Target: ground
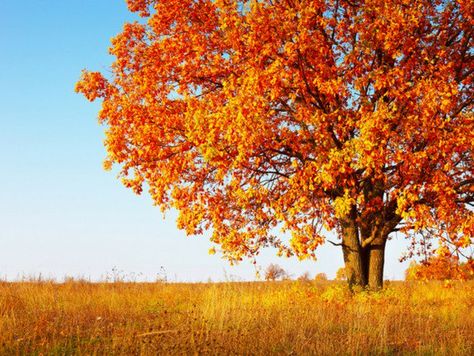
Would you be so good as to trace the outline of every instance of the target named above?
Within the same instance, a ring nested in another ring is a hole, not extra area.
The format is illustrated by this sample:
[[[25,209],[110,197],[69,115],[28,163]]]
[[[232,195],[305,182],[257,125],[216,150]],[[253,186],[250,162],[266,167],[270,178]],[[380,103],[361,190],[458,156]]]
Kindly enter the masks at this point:
[[[50,354],[54,355],[87,354],[151,355],[160,354],[261,354],[301,355],[308,354],[423,354],[474,355],[474,282],[388,282],[383,292],[350,294],[343,282],[307,281],[287,281],[279,282],[180,284],[166,283],[92,283],[73,281],[61,284],[44,282],[0,282],[0,354]]]

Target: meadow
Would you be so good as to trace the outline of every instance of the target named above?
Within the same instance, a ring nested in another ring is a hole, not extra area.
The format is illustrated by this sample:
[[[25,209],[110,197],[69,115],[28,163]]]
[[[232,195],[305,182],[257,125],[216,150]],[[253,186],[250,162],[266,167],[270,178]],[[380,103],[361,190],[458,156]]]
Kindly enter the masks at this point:
[[[382,292],[350,294],[344,283],[317,281],[240,282],[188,284],[168,283],[91,283],[84,281],[69,281],[65,283],[37,282],[0,282],[0,354],[65,355],[117,354],[122,355],[189,354],[299,355],[338,354],[357,355],[361,354],[460,355],[474,355],[474,283],[412,282],[388,282]]]

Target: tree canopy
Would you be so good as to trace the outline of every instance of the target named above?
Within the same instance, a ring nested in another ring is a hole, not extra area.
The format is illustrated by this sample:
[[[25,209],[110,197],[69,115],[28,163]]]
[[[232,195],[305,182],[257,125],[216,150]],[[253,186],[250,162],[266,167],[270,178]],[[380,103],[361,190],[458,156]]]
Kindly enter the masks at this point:
[[[122,32],[113,39],[110,53],[116,57],[109,74],[85,71],[76,88],[90,100],[103,99],[99,119],[105,125],[106,169],[117,163],[124,184],[140,194],[145,185],[155,203],[163,209],[173,208],[179,210],[178,226],[190,234],[200,234],[209,229],[224,255],[233,261],[257,254],[262,246],[275,246],[283,256],[314,257],[316,248],[325,241],[325,231],[335,231],[341,236],[349,283],[380,286],[385,244],[391,232],[399,231],[415,241],[422,230],[457,250],[471,244],[474,233],[474,185],[473,46],[474,2],[466,0],[449,1],[407,0],[263,0],[257,1],[207,0],[128,0],[129,9],[141,15],[141,21],[125,24]]]

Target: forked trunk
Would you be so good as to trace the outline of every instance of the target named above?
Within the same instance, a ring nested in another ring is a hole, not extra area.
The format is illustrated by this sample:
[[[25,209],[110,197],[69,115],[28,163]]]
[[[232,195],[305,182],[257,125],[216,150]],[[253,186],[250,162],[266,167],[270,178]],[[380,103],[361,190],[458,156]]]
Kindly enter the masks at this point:
[[[342,225],[343,239],[343,252],[345,265],[346,275],[350,288],[359,287],[372,290],[380,290],[383,286],[383,279],[384,257],[386,239],[384,236],[380,236],[370,242],[367,246],[363,247],[359,239],[357,227],[349,221],[344,221]]]
[[[396,227],[402,218],[396,213],[397,207],[396,199],[388,203],[379,209],[358,210],[354,204],[349,213],[344,217],[339,219],[343,242],[342,244],[348,282],[351,289],[356,285],[365,289],[376,290],[383,288],[383,279],[384,257],[386,242],[389,235]],[[365,201],[370,202],[383,202],[385,189],[383,180],[365,180],[363,187],[363,192]]]

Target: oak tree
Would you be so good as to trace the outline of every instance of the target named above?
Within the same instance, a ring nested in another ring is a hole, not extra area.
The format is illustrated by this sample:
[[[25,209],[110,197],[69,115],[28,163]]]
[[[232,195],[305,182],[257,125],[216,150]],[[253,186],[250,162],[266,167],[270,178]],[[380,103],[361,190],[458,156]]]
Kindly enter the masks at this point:
[[[416,242],[418,232],[429,230],[431,236],[460,249],[471,244],[474,233],[474,185],[473,162],[474,131],[473,104],[473,25],[474,3],[469,0],[141,0],[128,0],[128,8],[142,17],[137,22],[125,24],[122,32],[113,39],[110,52],[115,58],[109,73],[85,72],[75,88],[90,100],[102,99],[99,121],[106,126],[106,169],[117,163],[124,184],[139,194],[145,186],[157,206],[179,210],[178,226],[191,235],[211,231],[211,239],[232,262],[256,255],[263,246],[275,246],[280,254],[312,258],[330,230],[339,235],[350,285],[382,287],[385,245],[395,230]]]

